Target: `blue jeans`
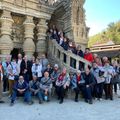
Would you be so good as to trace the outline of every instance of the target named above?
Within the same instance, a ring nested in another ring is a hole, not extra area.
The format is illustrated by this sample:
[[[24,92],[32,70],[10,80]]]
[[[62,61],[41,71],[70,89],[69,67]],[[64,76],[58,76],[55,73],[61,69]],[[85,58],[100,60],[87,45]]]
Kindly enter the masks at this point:
[[[85,90],[85,99],[88,100],[92,100],[92,87],[86,87]]]
[[[34,96],[37,96],[39,100],[42,100],[43,98],[42,93],[40,91]],[[31,90],[29,93],[30,97],[29,95],[30,101],[32,101],[32,97],[33,93]]]
[[[30,102],[30,94],[28,90],[24,91],[21,95],[17,90],[13,90],[12,96],[11,97],[11,101],[15,101],[17,96],[23,95],[24,97],[24,101],[26,102]]]

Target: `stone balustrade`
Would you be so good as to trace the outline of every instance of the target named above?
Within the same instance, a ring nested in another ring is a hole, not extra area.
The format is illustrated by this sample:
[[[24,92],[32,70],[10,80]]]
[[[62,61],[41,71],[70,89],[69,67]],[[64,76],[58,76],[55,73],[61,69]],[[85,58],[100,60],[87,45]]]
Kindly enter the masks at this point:
[[[57,40],[50,40],[48,41],[49,43],[48,54],[48,58],[52,58],[52,60],[54,60],[60,65],[58,66],[66,67],[68,71],[73,71],[73,72],[79,69],[81,62],[84,66],[84,68],[88,66],[89,64],[91,67],[91,63],[83,58],[74,54],[70,51],[66,51],[55,41]],[[54,61],[49,61],[52,62]]]

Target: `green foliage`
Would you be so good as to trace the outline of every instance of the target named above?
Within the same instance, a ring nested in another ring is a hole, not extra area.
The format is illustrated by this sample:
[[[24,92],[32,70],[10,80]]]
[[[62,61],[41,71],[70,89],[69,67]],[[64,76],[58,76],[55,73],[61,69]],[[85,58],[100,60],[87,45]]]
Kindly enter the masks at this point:
[[[113,22],[109,24],[105,31],[104,31],[89,38],[88,46],[90,47],[94,45],[94,44],[106,42],[110,40],[111,40],[116,44],[120,44],[120,21],[116,22],[118,23],[113,23]]]

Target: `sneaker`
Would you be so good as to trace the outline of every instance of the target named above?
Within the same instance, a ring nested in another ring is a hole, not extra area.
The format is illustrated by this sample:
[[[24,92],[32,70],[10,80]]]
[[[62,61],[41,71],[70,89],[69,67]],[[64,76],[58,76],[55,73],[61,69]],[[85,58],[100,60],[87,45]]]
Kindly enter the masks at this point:
[[[91,100],[89,100],[89,104],[93,104],[93,101]]]
[[[85,98],[85,102],[88,103],[88,100],[86,99]]]
[[[62,104],[63,102],[63,100],[60,100],[59,104]]]
[[[113,100],[113,97],[111,97],[110,100]]]
[[[14,105],[14,101],[11,101],[10,106],[13,106]]]
[[[42,104],[42,100],[39,100],[39,104]]]
[[[27,103],[29,104],[27,105],[32,105],[33,103],[33,101],[31,101]]]
[[[0,103],[5,103],[5,102],[1,100]]]
[[[78,99],[75,99],[75,102],[78,102]]]
[[[104,99],[100,98],[99,97],[99,101],[102,101]]]

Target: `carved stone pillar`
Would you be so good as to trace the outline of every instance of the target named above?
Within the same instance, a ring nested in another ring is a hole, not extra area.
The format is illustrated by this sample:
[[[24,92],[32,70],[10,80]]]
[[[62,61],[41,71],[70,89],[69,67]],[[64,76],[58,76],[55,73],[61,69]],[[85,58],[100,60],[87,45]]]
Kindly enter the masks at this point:
[[[13,48],[13,43],[11,39],[11,34],[12,28],[11,30],[12,26],[13,22],[14,22],[11,16],[11,12],[4,10],[2,15],[0,19],[1,23],[1,31],[0,46],[1,53],[5,58],[5,56],[10,54],[10,53]]]
[[[46,38],[46,32],[47,28],[48,28],[46,24],[46,20],[42,18],[41,18],[37,26],[38,28],[38,41],[36,47],[37,45],[37,51],[39,56],[41,56],[41,54],[46,52],[46,46],[47,48],[46,41],[47,43]]]
[[[33,17],[29,16],[26,16],[26,19],[24,23],[23,22],[25,31],[24,34],[25,34],[24,38],[23,49],[25,53],[29,58],[32,57],[32,56],[35,51],[35,45],[33,41],[34,35],[33,31],[35,26],[35,24],[33,22]]]

